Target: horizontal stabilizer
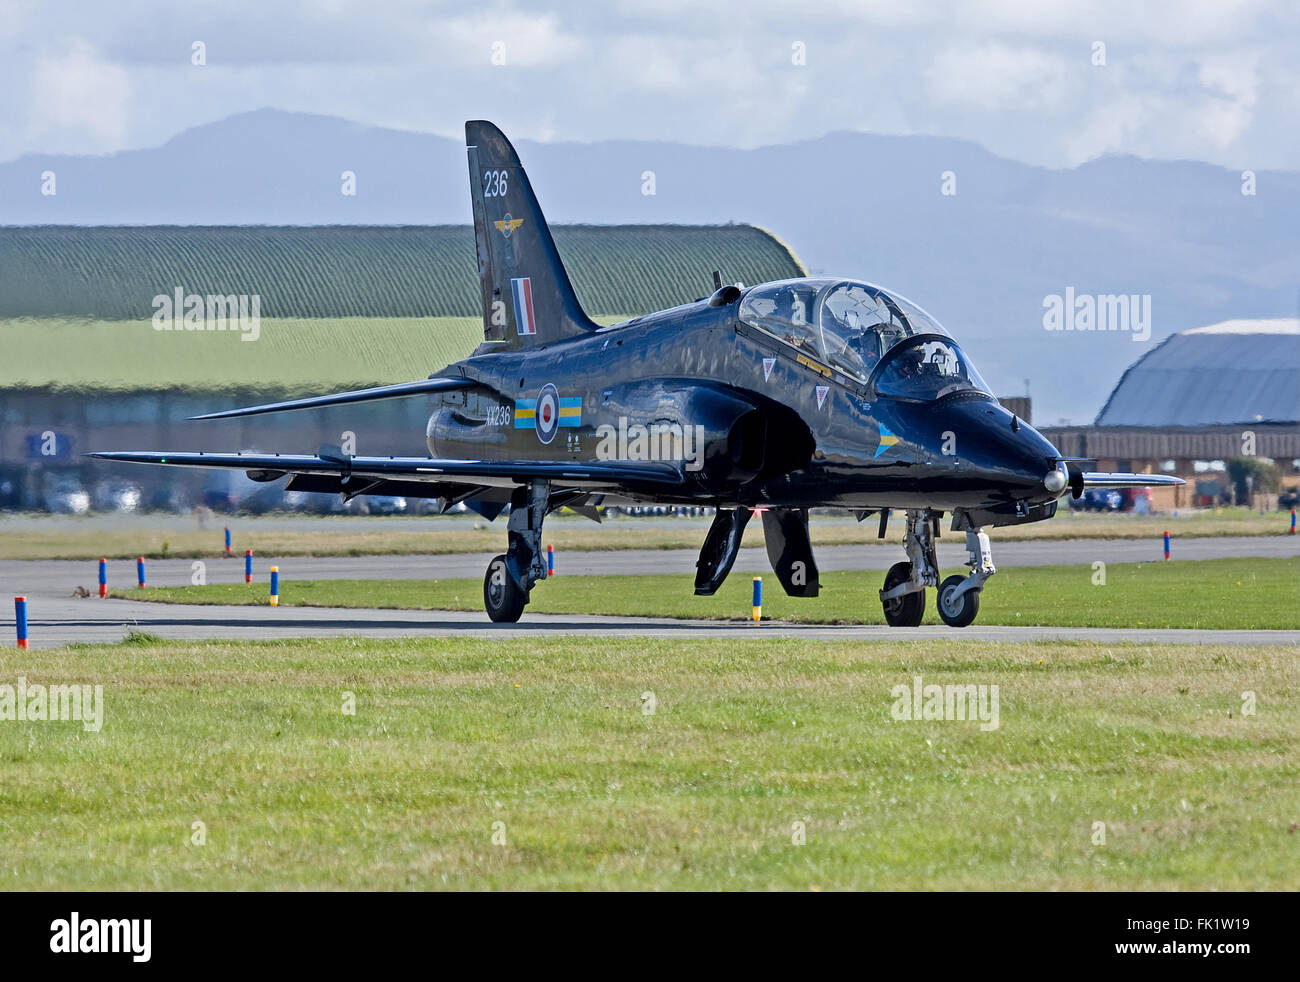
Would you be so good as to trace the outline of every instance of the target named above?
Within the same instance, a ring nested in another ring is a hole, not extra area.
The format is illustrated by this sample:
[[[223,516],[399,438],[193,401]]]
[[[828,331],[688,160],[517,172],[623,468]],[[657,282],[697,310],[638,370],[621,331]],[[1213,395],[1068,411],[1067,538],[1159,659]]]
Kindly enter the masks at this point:
[[[457,390],[471,387],[475,382],[464,378],[430,378],[421,380],[390,385],[342,392],[212,413],[191,417],[192,420],[208,420],[244,417],[270,413],[325,407],[422,394]]]

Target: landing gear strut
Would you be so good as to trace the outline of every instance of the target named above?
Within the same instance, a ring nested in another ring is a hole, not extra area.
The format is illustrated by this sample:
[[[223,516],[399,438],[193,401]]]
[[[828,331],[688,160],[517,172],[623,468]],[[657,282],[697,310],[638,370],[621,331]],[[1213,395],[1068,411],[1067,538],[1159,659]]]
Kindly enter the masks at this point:
[[[909,509],[906,513],[905,547],[909,561],[895,564],[888,572],[880,596],[886,621],[891,626],[914,627],[920,625],[924,612],[926,587],[938,585],[938,564],[935,550],[934,533],[938,518],[936,513],[927,509]]]
[[[978,612],[980,595],[985,583],[996,571],[991,556],[991,550],[988,535],[976,526],[967,526],[966,533],[968,562],[971,572],[965,576],[957,574],[946,578],[940,586],[937,601],[939,616],[947,624],[954,627],[965,627],[973,622]]]
[[[937,608],[941,619],[950,626],[965,627],[973,622],[978,612],[980,593],[985,583],[995,572],[988,535],[978,526],[971,523],[969,514],[960,510],[954,514],[954,530],[965,530],[970,574],[950,576],[939,583],[935,543],[939,514],[928,510],[907,510],[905,544],[908,561],[895,564],[888,572],[880,596],[886,620],[890,626],[919,626],[924,613],[926,587],[938,585]]]
[[[547,572],[541,541],[542,527],[549,503],[549,481],[534,480],[512,492],[508,525],[508,552],[492,559],[485,574],[483,591],[486,610],[491,621],[512,623],[518,620],[529,600],[531,588],[537,580],[546,578]]]

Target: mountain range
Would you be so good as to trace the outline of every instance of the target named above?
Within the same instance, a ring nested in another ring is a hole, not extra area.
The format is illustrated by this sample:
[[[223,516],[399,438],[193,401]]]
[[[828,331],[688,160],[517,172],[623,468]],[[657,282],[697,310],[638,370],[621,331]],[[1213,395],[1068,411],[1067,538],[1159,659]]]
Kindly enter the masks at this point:
[[[1300,275],[1300,171],[1261,171],[1252,175],[1202,163],[1107,156],[1071,169],[1048,169],[998,157],[974,143],[937,137],[835,132],[814,140],[749,149],[656,142],[515,142],[549,220],[558,223],[754,223],[787,242],[811,272],[859,278],[897,290],[935,315],[962,344],[998,395],[1031,394],[1039,424],[1090,421],[1126,367],[1172,332],[1234,318],[1295,316]],[[185,130],[158,147],[97,156],[28,155],[0,164],[0,224],[445,224],[471,221],[463,143],[440,136],[367,126],[334,117],[264,109]],[[1066,294],[1150,298],[1149,337],[1133,331],[1048,331],[1043,316]],[[700,269],[700,293],[708,292],[711,270]],[[344,194],[345,171],[354,174],[355,194]],[[726,142],[726,119],[718,120],[718,142]]]

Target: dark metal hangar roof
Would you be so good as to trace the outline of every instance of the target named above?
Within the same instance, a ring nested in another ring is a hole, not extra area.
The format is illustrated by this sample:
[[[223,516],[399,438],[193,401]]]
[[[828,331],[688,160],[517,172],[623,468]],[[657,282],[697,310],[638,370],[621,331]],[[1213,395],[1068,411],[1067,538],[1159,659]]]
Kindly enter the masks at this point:
[[[1180,427],[1259,423],[1300,423],[1300,319],[1235,320],[1173,334],[1133,364],[1122,377],[1094,422],[1097,427]]]

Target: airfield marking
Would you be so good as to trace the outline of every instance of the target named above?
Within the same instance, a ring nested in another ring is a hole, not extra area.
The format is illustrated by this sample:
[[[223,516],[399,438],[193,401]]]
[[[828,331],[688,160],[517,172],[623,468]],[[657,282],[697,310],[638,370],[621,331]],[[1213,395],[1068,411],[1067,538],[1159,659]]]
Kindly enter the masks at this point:
[[[1236,630],[1215,631],[974,625],[963,630],[934,625],[903,630],[871,625],[746,624],[712,621],[527,613],[518,625],[493,625],[482,613],[309,608],[286,617],[284,610],[243,606],[160,605],[124,600],[75,599],[72,595],[77,586],[94,587],[98,563],[90,560],[0,560],[0,592],[29,597],[33,647],[51,647],[76,642],[116,642],[133,628],[181,640],[348,636],[355,634],[378,637],[436,635],[514,637],[529,633],[608,634],[685,638],[794,637],[813,639],[902,640],[953,639],[995,641],[1197,642],[1231,644],[1300,644],[1300,631]],[[494,552],[424,556],[288,557],[278,562],[282,572],[296,579],[441,579],[480,576]],[[1007,542],[996,545],[999,561],[1004,567],[1162,561],[1161,540],[1079,540]],[[567,576],[654,573],[694,574],[695,550],[618,550],[559,554]],[[1288,536],[1181,539],[1180,559],[1300,556],[1300,540]],[[885,569],[901,556],[901,547],[827,546],[816,551],[821,571]],[[150,582],[159,586],[179,586],[191,583],[193,559],[151,560]],[[742,548],[733,577],[769,571],[764,549]],[[208,561],[209,582],[237,582],[244,572],[237,558],[228,563],[218,556]],[[965,560],[965,547],[950,539],[939,543],[941,565],[957,567]],[[117,582],[134,580],[129,561],[109,562]]]
[[[748,621],[726,622],[590,615],[526,613],[518,624],[492,624],[483,613],[337,608],[302,608],[161,604],[113,599],[46,598],[31,613],[31,647],[55,647],[73,643],[111,643],[121,640],[132,629],[174,640],[264,640],[310,637],[363,637],[372,638],[469,636],[491,638],[518,638],[536,634],[713,639],[796,638],[813,640],[906,641],[956,640],[1017,642],[1062,641],[1229,644],[1234,645],[1300,645],[1300,630],[1216,630],[990,626],[894,628],[879,625],[810,625],[769,622],[758,625]]]
[[[266,555],[266,561],[277,561],[284,575],[299,580],[348,579],[441,579],[481,577],[504,537],[488,535],[493,551],[437,555],[379,555],[324,557]],[[993,543],[995,560],[1002,567],[1115,564],[1162,560],[1162,541],[1159,537],[1148,540],[1105,539],[1041,540]],[[556,551],[566,576],[668,573],[694,577],[698,551],[687,549],[662,550]],[[0,560],[0,594],[64,597],[80,585],[93,586],[96,569],[94,560]],[[1186,538],[1177,540],[1179,560],[1300,556],[1300,537],[1268,536]],[[819,546],[814,552],[821,572],[885,570],[904,556],[900,545]],[[194,559],[155,560],[150,560],[151,586],[180,586],[190,584]],[[732,575],[770,574],[765,548],[741,548]],[[964,542],[951,535],[938,542],[939,562],[944,569],[963,567],[967,558]],[[207,561],[209,582],[237,581],[237,559],[226,563],[218,552]],[[111,584],[125,585],[131,574],[126,560],[110,561]],[[682,586],[689,593],[690,579]]]

